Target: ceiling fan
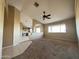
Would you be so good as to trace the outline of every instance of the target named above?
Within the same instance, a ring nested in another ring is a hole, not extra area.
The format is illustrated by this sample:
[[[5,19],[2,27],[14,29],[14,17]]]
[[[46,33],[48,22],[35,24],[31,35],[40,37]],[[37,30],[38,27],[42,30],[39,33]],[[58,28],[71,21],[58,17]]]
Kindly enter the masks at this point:
[[[46,15],[46,13],[47,12],[43,11],[44,16],[43,14],[43,20],[48,19],[52,19],[50,18],[51,14]]]

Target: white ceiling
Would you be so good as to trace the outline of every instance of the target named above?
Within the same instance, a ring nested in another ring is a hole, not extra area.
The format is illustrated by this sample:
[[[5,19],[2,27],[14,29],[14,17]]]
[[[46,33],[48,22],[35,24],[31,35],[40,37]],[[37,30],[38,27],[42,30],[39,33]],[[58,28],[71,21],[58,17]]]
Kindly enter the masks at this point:
[[[76,1],[72,0],[8,0],[8,2],[9,4],[14,6],[19,10],[21,11],[21,20],[24,21],[22,20],[27,20],[27,17],[30,17],[31,19],[35,19],[41,22],[41,23],[45,23],[44,24],[53,22],[67,19],[73,17],[74,17],[74,2]],[[47,19],[43,21],[42,17],[43,13],[41,12],[46,11],[48,15],[50,12],[51,16],[52,14],[51,19]],[[33,5],[35,1],[39,3],[39,7],[37,7],[37,8]]]

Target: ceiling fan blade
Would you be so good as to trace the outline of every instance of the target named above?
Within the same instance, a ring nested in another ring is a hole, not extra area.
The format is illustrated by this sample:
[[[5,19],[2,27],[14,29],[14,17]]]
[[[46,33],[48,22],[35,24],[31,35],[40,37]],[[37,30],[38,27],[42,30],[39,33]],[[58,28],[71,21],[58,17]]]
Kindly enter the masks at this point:
[[[43,20],[45,20],[45,17],[43,17]]]
[[[45,15],[45,13],[47,12],[43,11],[44,16],[43,14],[43,20],[48,19],[52,19],[50,18],[51,14]]]
[[[49,16],[48,19],[51,19]]]
[[[48,19],[52,19],[51,18],[47,16],[46,18]]]
[[[42,12],[45,14],[45,11]]]
[[[51,16],[51,14],[46,15],[49,16]]]

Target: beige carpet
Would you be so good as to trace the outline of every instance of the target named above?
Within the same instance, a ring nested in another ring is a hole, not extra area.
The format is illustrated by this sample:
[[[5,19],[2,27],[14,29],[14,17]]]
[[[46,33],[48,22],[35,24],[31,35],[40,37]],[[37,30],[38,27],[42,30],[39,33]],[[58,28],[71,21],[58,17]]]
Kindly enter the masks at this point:
[[[44,40],[38,39],[40,40],[33,40],[33,42],[29,48],[22,54],[18,56],[13,58],[14,59],[79,59],[79,49],[77,48],[77,44],[76,43],[66,42],[68,41],[64,42],[66,41],[52,40],[48,40],[42,39]]]

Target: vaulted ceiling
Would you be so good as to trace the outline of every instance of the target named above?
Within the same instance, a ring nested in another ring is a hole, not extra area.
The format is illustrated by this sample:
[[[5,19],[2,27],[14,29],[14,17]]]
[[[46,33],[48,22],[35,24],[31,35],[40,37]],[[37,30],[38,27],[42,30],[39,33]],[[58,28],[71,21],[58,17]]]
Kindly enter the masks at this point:
[[[41,22],[41,23],[45,23],[44,24],[53,22],[63,20],[74,17],[74,13],[75,15],[74,10],[74,5],[75,7],[74,3],[75,4],[74,2],[76,1],[72,0],[7,0],[10,5],[15,6],[19,11],[20,9],[21,15],[21,20],[27,21],[25,20],[30,19],[35,19]],[[51,16],[52,14],[51,19],[42,20],[44,19],[42,19],[43,11],[46,11],[47,14],[51,14]],[[33,2],[38,2],[39,3],[39,7],[36,8],[33,4],[35,3]]]

